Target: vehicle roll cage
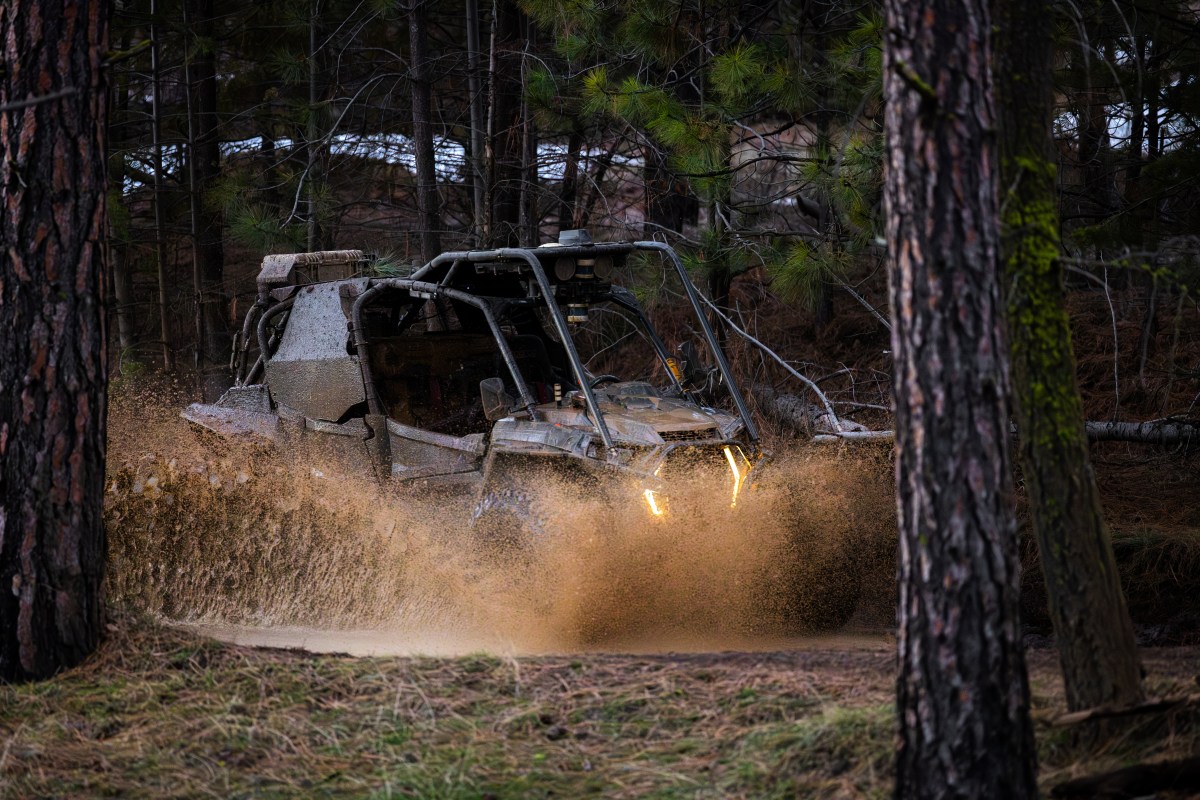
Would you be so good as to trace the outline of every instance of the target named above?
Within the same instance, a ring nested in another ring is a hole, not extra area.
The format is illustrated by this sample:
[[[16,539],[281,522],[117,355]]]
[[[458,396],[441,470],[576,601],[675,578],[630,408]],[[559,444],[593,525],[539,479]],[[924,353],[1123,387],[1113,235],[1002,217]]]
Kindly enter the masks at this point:
[[[407,278],[374,278],[369,280],[366,289],[354,299],[351,309],[351,333],[362,373],[369,413],[375,415],[384,413],[372,375],[368,353],[370,344],[363,321],[363,308],[385,291],[404,291],[421,298],[442,297],[470,305],[482,313],[511,374],[522,404],[532,419],[536,419],[536,400],[518,366],[516,358],[499,325],[495,305],[500,302],[511,302],[513,298],[488,298],[448,286],[463,263],[511,264],[528,266],[535,279],[585,402],[588,415],[605,448],[615,445],[569,330],[568,323],[555,299],[554,288],[539,257],[565,258],[622,255],[636,251],[657,252],[667,257],[674,266],[751,442],[759,441],[759,433],[725,355],[705,314],[698,293],[677,253],[665,244],[647,241],[628,243],[603,243],[581,246],[561,246],[449,252],[437,256]],[[600,298],[614,302],[637,316],[672,381],[681,392],[687,393],[670,364],[667,349],[635,301],[615,289]],[[259,341],[265,339],[265,322],[279,307],[275,307],[263,315],[258,327]],[[449,265],[440,280],[430,280],[438,269]]]

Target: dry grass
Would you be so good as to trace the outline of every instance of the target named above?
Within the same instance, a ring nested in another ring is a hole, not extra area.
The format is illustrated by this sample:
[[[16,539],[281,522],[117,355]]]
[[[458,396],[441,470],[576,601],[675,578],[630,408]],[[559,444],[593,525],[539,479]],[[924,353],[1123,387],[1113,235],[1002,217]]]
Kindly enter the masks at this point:
[[[239,797],[347,796],[444,798],[575,797],[885,797],[891,790],[893,651],[888,642],[827,643],[789,652],[643,656],[596,655],[502,659],[481,655],[455,659],[361,659],[229,646],[128,616],[118,618],[100,652],[83,666],[46,683],[0,687],[0,797],[86,796]],[[1045,784],[1142,759],[1177,757],[1196,749],[1194,717],[1131,723],[1125,735],[1094,750],[1081,751],[1058,729],[1039,730]],[[1185,692],[1200,667],[1196,649],[1147,651],[1148,685],[1155,695]],[[1060,712],[1061,694],[1052,652],[1030,654],[1035,715]]]
[[[830,652],[680,656],[499,659],[483,655],[452,660],[327,657],[231,647],[144,622],[121,620],[98,655],[83,667],[43,684],[0,687],[0,770],[5,796],[376,796],[445,797],[648,796],[882,796],[886,791],[891,718],[889,654],[876,649]]]

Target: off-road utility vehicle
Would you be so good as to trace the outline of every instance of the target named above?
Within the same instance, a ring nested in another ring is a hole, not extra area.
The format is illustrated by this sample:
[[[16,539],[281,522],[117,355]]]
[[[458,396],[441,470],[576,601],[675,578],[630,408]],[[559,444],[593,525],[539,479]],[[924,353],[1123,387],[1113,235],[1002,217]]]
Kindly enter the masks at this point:
[[[232,363],[236,383],[216,404],[188,406],[183,417],[221,435],[262,437],[289,449],[306,441],[335,452],[352,468],[390,483],[455,487],[473,493],[476,524],[506,516],[536,527],[529,506],[537,469],[585,479],[594,490],[652,517],[670,514],[673,481],[704,469],[713,470],[729,505],[734,506],[764,462],[756,426],[685,267],[671,247],[655,242],[593,243],[585,231],[568,231],[555,243],[534,247],[443,253],[407,277],[371,277],[372,261],[357,250],[267,256],[258,277],[258,297],[235,341]],[[673,349],[666,344],[631,291],[614,282],[634,255],[659,266],[659,277],[675,276],[692,313]],[[628,380],[598,369],[617,349],[642,346],[643,360],[622,356],[619,362],[644,364],[645,373]],[[709,350],[713,366],[703,366],[696,344]]]

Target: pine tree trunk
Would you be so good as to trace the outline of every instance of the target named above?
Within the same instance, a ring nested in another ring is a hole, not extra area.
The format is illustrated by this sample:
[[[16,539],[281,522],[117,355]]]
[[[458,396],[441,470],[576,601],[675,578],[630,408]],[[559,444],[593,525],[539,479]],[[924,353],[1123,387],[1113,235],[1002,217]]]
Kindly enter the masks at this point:
[[[0,8],[0,43],[8,69],[0,73],[0,105],[38,101],[23,108],[0,111],[0,245],[3,261],[0,276],[0,413],[0,680],[41,679],[80,661],[96,648],[102,628],[105,536],[101,515],[105,450],[105,367],[104,266],[106,90],[102,61],[107,47],[107,3],[93,0],[63,4],[8,0]]]
[[[157,23],[157,2],[151,0],[151,46],[150,50],[152,81],[151,128],[154,163],[153,188],[155,227],[155,247],[160,343],[164,371],[173,371],[175,366],[174,355],[170,339],[170,318],[167,277],[163,175],[164,170],[161,134],[160,97],[160,39],[161,27]]]
[[[136,340],[134,315],[136,307],[134,298],[133,275],[127,252],[110,222],[107,239],[109,265],[110,269],[118,339],[118,370],[123,365],[126,357],[134,358],[133,350]],[[109,127],[110,143],[114,152],[123,152],[123,142],[112,142],[112,133],[122,127],[121,123],[128,118],[129,96],[128,77],[123,77],[114,88],[110,108],[115,112],[116,122]],[[114,171],[109,177],[110,185],[118,198],[121,194],[124,183],[124,159],[122,155],[111,159],[111,165]],[[128,30],[118,44],[118,50],[127,51],[130,45]],[[115,0],[114,11],[118,16],[123,11],[123,0]]]
[[[310,253],[324,248],[325,231],[322,224],[320,208],[324,177],[323,151],[319,121],[323,110],[319,105],[320,101],[319,79],[320,71],[319,33],[321,26],[320,0],[310,0],[309,14],[308,81],[308,117],[306,127],[306,149],[307,163],[305,172],[307,193],[306,248]]]
[[[908,798],[1035,798],[1036,758],[1018,616],[1019,568],[1008,445],[1008,388],[1003,311],[996,274],[998,233],[994,157],[987,0],[887,0],[884,77],[887,102],[885,204],[893,326],[897,436],[897,500],[900,530],[900,594],[897,797]]]
[[[119,352],[121,363],[126,358],[134,358],[135,339],[133,314],[135,306],[131,266],[126,261],[124,253],[109,230],[109,258],[112,272],[113,298],[115,302]]]
[[[205,398],[215,400],[229,385],[228,367],[231,342],[228,315],[228,298],[224,288],[223,210],[207,198],[221,174],[219,121],[217,109],[218,93],[215,53],[215,13],[213,0],[191,0],[195,8],[192,18],[198,43],[194,65],[196,85],[196,103],[195,169],[198,210],[196,249],[200,282],[199,302],[202,334],[200,367]]]
[[[480,73],[479,13],[478,0],[465,0],[465,17],[468,77],[470,124],[469,151],[472,194],[472,221],[474,243],[478,246],[482,244],[486,223],[485,210],[486,206],[487,182],[485,164],[485,126],[484,97]]]
[[[521,66],[521,36],[523,15],[513,0],[498,0],[494,7],[493,29],[489,75],[490,99],[487,148],[488,188],[488,226],[487,245],[491,247],[516,247],[520,241],[520,214],[521,184],[524,177],[521,115],[522,101]]]
[[[1101,222],[1116,212],[1119,201],[1116,190],[1115,173],[1110,164],[1109,105],[1113,101],[1105,87],[1112,80],[1106,71],[1104,52],[1109,44],[1099,22],[1102,17],[1103,0],[1092,0],[1080,9],[1085,25],[1086,42],[1083,47],[1073,49],[1081,64],[1083,89],[1078,92],[1079,144],[1079,158],[1083,181],[1083,194],[1081,200],[1081,210],[1085,217],[1084,222],[1089,225]]]
[[[998,35],[996,54],[997,93],[1000,110],[1000,185],[1010,189],[1004,200],[1003,268],[1010,323],[1012,373],[1026,485],[1063,672],[1068,706],[1072,710],[1107,705],[1129,705],[1143,700],[1135,638],[1119,581],[1111,544],[1089,459],[1064,292],[1064,272],[1059,256],[1055,153],[1051,133],[1053,106],[1053,28],[1029,23],[1045,11],[1037,0],[1003,0],[995,4]]]
[[[408,14],[411,69],[410,73],[413,122],[413,136],[415,151],[418,207],[422,258],[428,262],[441,252],[440,238],[441,220],[436,178],[433,136],[431,75],[428,52],[425,0],[414,0]]]
[[[521,133],[521,174],[519,208],[519,239],[521,246],[534,247],[540,245],[540,226],[541,220],[538,183],[538,132],[528,101],[528,52],[536,46],[535,28],[529,18],[522,16],[525,29],[524,46],[520,64],[522,81],[520,113]]]

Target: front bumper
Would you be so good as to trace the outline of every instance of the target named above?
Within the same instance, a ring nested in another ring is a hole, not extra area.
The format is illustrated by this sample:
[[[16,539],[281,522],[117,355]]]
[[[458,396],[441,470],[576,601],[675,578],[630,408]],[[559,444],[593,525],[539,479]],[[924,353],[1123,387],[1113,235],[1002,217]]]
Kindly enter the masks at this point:
[[[644,480],[639,487],[647,514],[654,519],[670,518],[675,501],[700,491],[704,504],[716,503],[736,510],[758,482],[770,459],[769,454],[756,447],[743,442],[731,441],[707,446],[673,446],[666,449],[648,479]],[[695,501],[686,501],[690,508]]]

